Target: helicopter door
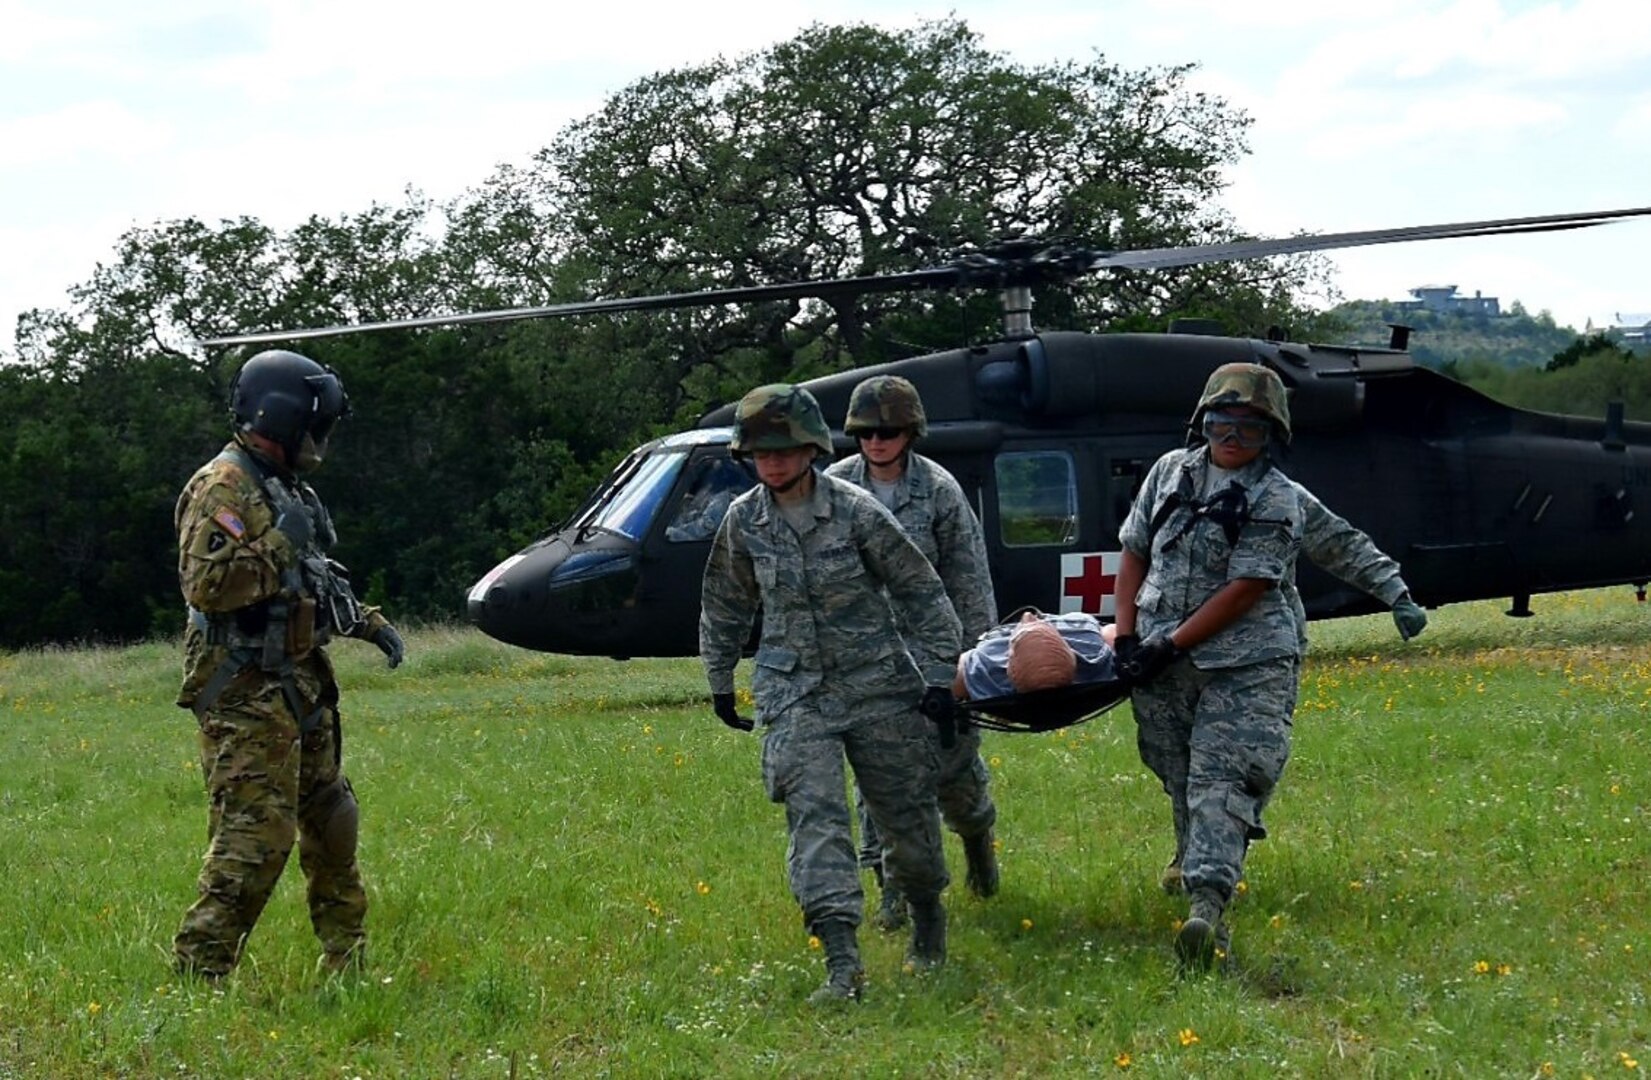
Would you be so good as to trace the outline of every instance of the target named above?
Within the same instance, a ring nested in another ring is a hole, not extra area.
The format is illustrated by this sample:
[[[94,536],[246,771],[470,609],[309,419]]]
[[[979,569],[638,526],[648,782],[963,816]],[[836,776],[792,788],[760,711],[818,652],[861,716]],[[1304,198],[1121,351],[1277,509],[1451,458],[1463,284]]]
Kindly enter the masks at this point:
[[[1081,493],[1100,490],[1090,456],[1074,452],[1070,445],[1051,443],[1044,445],[1017,443],[1016,448],[996,454],[984,488],[986,541],[994,573],[995,591],[1004,612],[1029,604],[1048,612],[1061,611],[1062,556],[1096,546],[1100,539],[1095,498],[1083,499]]]
[[[734,498],[756,483],[751,471],[731,458],[725,444],[695,446],[679,477],[675,490],[664,499],[659,516],[643,543],[641,585],[638,596],[639,605],[657,616],[659,629],[673,634],[673,640],[697,641],[700,596],[699,591],[712,540]]]

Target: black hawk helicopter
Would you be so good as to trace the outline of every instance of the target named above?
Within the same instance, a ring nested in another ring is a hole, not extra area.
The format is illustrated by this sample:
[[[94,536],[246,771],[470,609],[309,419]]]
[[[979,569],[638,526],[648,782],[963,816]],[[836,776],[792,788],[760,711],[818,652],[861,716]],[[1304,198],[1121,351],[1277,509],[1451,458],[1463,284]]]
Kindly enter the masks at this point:
[[[1267,365],[1290,387],[1295,444],[1285,468],[1400,562],[1415,600],[1427,606],[1511,596],[1510,615],[1529,615],[1532,594],[1620,583],[1643,590],[1651,575],[1651,489],[1651,423],[1624,421],[1620,405],[1593,419],[1516,410],[1413,362],[1402,326],[1385,347],[1314,345],[1190,332],[1101,334],[1034,331],[1030,320],[1031,287],[1110,269],[1158,268],[1386,243],[1575,229],[1651,214],[1651,207],[1118,252],[1021,239],[916,272],[586,302],[209,339],[203,345],[285,343],[354,332],[803,298],[834,299],[874,292],[972,288],[1000,289],[1006,313],[1000,341],[846,371],[808,381],[828,420],[844,417],[851,389],[868,374],[898,374],[916,384],[931,428],[918,449],[950,469],[972,501],[985,528],[998,607],[1111,614],[1120,525],[1146,469],[1161,453],[1183,444],[1193,404],[1213,368],[1235,360]],[[707,412],[696,429],[651,441],[630,453],[569,519],[483,575],[466,596],[468,618],[491,637],[529,649],[617,658],[696,655],[700,583],[712,536],[727,506],[755,477],[728,452],[733,405]],[[1377,610],[1372,599],[1304,563],[1298,584],[1310,618],[1339,617]],[[838,450],[853,451],[852,441],[837,432]]]

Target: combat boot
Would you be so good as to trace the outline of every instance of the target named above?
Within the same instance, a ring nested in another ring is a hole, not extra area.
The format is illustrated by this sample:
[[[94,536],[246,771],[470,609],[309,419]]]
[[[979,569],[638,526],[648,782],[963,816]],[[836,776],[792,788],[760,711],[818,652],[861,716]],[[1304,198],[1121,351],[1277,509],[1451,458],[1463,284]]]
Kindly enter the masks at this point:
[[[844,919],[831,919],[820,922],[815,929],[825,954],[827,977],[825,983],[813,992],[808,999],[810,1006],[825,1006],[845,1002],[857,1001],[861,996],[864,979],[864,974],[859,955],[855,925]]]
[[[905,926],[908,920],[908,905],[904,892],[890,879],[884,878],[878,909],[873,917],[873,922],[880,930],[895,931]]]
[[[911,943],[906,956],[906,963],[918,972],[936,968],[944,964],[946,957],[947,916],[939,896],[935,895],[925,900],[911,900],[910,905],[913,928]]]
[[[995,851],[995,839],[993,830],[989,828],[981,833],[963,839],[967,867],[965,883],[968,889],[975,895],[983,899],[992,897],[999,889],[999,871]]]
[[[1230,935],[1222,919],[1225,904],[1213,889],[1199,888],[1192,891],[1191,913],[1177,933],[1175,948],[1180,968],[1187,973],[1206,973],[1219,958],[1224,958],[1226,948],[1230,946]]]
[[[1174,896],[1180,895],[1185,891],[1179,853],[1166,864],[1160,876],[1159,883],[1162,890],[1168,895]]]

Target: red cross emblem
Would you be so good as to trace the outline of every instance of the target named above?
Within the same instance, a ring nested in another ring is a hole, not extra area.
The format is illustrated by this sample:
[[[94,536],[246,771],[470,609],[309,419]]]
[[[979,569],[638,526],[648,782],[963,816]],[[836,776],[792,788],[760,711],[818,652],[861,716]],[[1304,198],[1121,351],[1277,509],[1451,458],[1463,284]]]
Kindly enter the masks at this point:
[[[1061,612],[1083,612],[1104,617],[1115,615],[1115,599],[1116,579],[1122,552],[1099,552],[1095,553],[1062,553],[1061,558]]]

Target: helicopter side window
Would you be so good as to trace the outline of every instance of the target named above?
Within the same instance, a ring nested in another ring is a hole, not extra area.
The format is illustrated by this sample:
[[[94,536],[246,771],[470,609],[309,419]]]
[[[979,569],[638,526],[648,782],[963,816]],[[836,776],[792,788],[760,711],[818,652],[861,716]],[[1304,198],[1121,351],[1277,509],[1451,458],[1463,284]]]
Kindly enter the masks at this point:
[[[755,481],[743,466],[728,458],[701,459],[696,465],[687,490],[666,528],[666,539],[671,542],[686,542],[706,540],[715,534],[734,498],[750,488]]]
[[[1115,458],[1110,461],[1110,480],[1109,487],[1114,524],[1120,528],[1126,519],[1147,472],[1154,459],[1142,458]]]
[[[1029,451],[999,454],[995,461],[995,469],[1001,538],[1006,547],[1069,545],[1077,540],[1079,523],[1075,468],[1071,454],[1060,451]]]
[[[680,452],[654,453],[642,463],[591,523],[593,527],[621,534],[633,540],[641,540],[665,497],[669,493],[687,456]]]

